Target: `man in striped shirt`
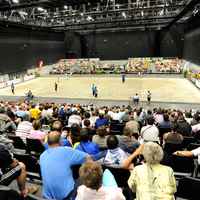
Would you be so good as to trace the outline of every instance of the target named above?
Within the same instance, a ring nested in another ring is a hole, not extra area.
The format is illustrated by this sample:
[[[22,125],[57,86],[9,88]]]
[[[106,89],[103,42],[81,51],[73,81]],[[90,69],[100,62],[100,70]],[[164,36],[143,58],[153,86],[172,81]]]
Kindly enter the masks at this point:
[[[16,132],[16,136],[20,137],[26,144],[26,138],[28,138],[30,134],[31,130],[33,130],[33,127],[31,122],[27,121],[21,121],[18,125]]]

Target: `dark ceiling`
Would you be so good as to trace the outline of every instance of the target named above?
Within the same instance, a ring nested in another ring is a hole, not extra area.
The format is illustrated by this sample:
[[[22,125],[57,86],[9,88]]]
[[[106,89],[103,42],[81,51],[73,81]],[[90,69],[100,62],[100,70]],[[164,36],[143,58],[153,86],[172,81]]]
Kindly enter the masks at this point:
[[[0,20],[7,23],[12,22],[29,26],[45,27],[57,30],[91,30],[115,28],[125,29],[130,28],[134,29],[149,28],[161,30],[163,28],[169,27],[175,23],[184,23],[194,16],[199,14],[199,0],[0,0]]]

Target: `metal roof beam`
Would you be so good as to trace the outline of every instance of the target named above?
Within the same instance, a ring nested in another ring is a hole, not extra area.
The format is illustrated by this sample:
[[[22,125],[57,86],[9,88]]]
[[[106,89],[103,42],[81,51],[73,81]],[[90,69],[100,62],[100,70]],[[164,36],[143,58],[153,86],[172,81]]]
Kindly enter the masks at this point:
[[[50,1],[48,0],[37,0],[39,1],[35,1],[24,3],[14,4],[2,6],[0,7],[0,11],[4,11],[13,10],[25,8],[37,6],[39,6],[46,3],[50,3]]]
[[[164,28],[169,28],[173,25],[184,16],[196,6],[199,2],[199,0],[191,0],[186,6],[174,19],[175,20],[173,20]]]

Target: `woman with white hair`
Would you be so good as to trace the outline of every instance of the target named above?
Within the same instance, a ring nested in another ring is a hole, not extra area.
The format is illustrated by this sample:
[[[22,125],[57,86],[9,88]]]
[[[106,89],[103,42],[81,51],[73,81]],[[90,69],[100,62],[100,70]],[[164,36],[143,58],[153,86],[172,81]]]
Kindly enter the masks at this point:
[[[148,142],[146,143],[140,147],[137,153],[141,153],[144,157],[145,161],[145,163],[134,168],[128,181],[128,184],[132,191],[137,193],[136,194],[136,199],[139,200],[174,200],[174,194],[176,191],[176,183],[172,168],[160,164],[161,159],[162,161],[163,155],[163,151],[161,147],[156,143],[150,142]],[[131,157],[130,155],[130,159],[132,159]]]

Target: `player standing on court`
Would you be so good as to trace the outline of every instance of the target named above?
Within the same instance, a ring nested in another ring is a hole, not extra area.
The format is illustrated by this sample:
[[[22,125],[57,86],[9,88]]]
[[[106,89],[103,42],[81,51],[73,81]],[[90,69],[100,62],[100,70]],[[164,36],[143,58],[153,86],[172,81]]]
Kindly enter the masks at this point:
[[[92,94],[94,98],[95,94],[95,84],[93,82],[92,86],[91,90],[92,88]]]
[[[149,106],[151,102],[151,92],[149,90],[147,93],[147,100]]]
[[[58,83],[56,81],[54,85],[55,92],[57,92],[58,88]]]
[[[125,78],[126,76],[123,72],[122,77],[122,83],[125,83]]]
[[[15,93],[15,87],[13,81],[11,85],[11,89],[13,96]]]

